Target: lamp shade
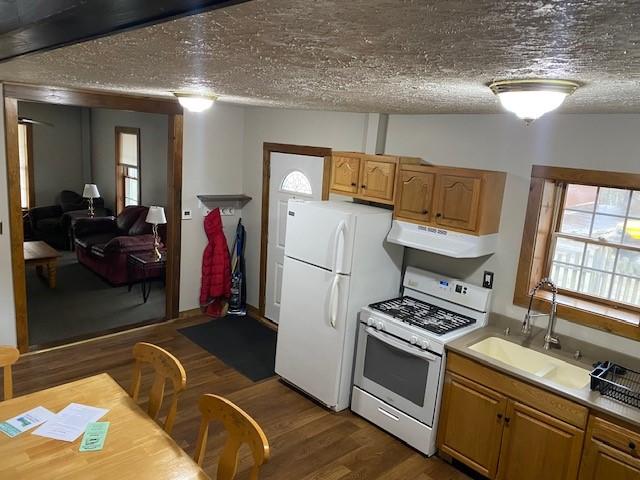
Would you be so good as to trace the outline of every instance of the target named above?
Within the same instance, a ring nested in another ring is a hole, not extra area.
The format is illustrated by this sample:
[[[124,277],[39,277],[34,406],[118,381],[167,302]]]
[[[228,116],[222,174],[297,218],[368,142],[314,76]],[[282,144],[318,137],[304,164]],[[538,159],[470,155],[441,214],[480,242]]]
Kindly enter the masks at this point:
[[[150,206],[146,219],[147,223],[158,225],[159,224],[167,224],[165,213],[163,207],[155,206]]]
[[[100,196],[97,186],[94,184],[85,184],[83,192],[83,197],[86,198],[99,198]]]

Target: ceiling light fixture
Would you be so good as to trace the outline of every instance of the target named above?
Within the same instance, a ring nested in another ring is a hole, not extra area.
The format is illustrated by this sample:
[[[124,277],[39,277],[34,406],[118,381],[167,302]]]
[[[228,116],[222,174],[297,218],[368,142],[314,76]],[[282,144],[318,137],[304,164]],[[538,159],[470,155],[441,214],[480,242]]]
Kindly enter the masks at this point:
[[[192,94],[184,93],[173,93],[178,99],[181,106],[191,112],[201,112],[210,108],[213,104],[217,97],[213,95]]]
[[[556,109],[561,105],[567,96],[571,94],[579,87],[578,83],[565,80],[548,80],[527,79],[523,80],[504,80],[491,83],[489,87],[498,97],[503,107],[507,110],[514,113],[528,125],[546,113]]]

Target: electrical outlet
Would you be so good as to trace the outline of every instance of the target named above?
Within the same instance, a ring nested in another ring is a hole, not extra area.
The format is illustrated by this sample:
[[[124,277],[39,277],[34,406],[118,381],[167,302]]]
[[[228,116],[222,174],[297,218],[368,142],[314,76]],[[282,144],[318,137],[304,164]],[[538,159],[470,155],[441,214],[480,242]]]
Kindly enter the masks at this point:
[[[486,271],[485,270],[483,277],[483,285],[481,285],[485,288],[491,289],[493,288],[494,272]]]
[[[182,220],[191,220],[192,218],[192,211],[189,209],[185,209],[182,213]]]

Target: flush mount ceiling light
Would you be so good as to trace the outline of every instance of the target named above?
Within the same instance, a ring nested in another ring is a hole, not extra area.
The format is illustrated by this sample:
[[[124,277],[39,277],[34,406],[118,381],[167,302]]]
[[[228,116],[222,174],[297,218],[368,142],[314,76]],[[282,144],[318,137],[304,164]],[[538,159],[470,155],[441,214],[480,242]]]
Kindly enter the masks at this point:
[[[546,113],[559,107],[568,95],[572,94],[580,85],[575,82],[564,80],[545,80],[527,79],[525,80],[504,80],[491,83],[489,87],[498,97],[503,107],[508,111],[512,112],[529,124]]]
[[[192,112],[201,112],[211,107],[216,99],[218,98],[213,95],[194,94],[184,93],[173,93],[178,99],[181,106],[188,110]]]

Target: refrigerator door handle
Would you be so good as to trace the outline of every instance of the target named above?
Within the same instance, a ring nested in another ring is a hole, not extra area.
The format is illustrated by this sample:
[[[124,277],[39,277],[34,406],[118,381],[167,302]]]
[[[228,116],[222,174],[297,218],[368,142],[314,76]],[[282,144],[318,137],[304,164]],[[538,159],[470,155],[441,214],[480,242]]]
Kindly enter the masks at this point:
[[[330,310],[330,321],[331,325],[335,330],[337,321],[338,309],[338,295],[336,295],[338,289],[339,275],[335,274],[331,287],[330,292],[329,306]]]
[[[332,273],[338,273],[338,260],[343,256],[341,251],[339,251],[340,243],[340,237],[344,230],[346,226],[346,222],[343,220],[341,220],[338,225],[334,234],[333,251],[333,268]]]

